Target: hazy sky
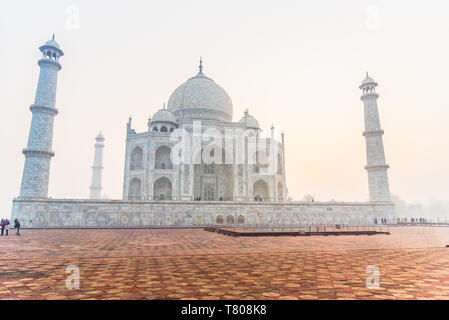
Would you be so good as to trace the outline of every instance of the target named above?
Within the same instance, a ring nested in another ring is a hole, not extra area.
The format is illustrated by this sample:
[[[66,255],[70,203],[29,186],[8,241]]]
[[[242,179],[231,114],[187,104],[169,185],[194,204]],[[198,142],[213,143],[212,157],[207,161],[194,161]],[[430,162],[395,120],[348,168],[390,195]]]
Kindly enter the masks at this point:
[[[158,110],[177,86],[196,73],[199,57],[203,56],[205,73],[228,91],[234,105],[234,121],[238,121],[247,107],[266,131],[273,123],[279,131],[285,130],[287,186],[294,200],[307,193],[315,195],[318,200],[365,201],[368,196],[367,176],[364,167],[366,160],[363,132],[363,106],[358,88],[367,70],[379,84],[379,107],[392,193],[408,201],[448,200],[449,190],[449,107],[448,103],[449,65],[449,1],[441,1],[183,1],[41,1],[0,1],[0,131],[2,156],[0,194],[1,211],[9,215],[12,200],[19,192],[24,160],[22,150],[26,145],[31,117],[29,106],[33,103],[39,72],[37,62],[41,55],[37,48],[50,38],[53,32],[65,53],[58,81],[57,107],[60,112],[55,121],[53,149],[57,155],[52,159],[49,195],[54,198],[87,198],[89,189],[95,137],[101,129],[106,138],[104,154],[104,193],[111,198],[122,198],[126,121],[132,114],[134,127],[138,132],[146,130],[148,116]]]

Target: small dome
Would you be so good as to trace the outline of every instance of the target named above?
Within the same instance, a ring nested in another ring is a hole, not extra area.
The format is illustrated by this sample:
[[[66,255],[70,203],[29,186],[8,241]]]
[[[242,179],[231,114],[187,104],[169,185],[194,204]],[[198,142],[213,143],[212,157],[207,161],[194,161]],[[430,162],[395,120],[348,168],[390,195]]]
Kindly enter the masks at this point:
[[[200,64],[200,72],[195,76],[189,79],[175,90],[170,97],[168,103],[167,108],[174,113],[177,118],[204,119],[209,119],[223,121],[232,121],[233,111],[233,106],[230,98],[224,89],[202,73],[202,64]]]
[[[105,140],[105,139],[101,132],[100,132],[95,139],[98,140]]]
[[[45,46],[49,46],[54,47],[58,49],[60,49],[60,47],[58,43],[54,40],[50,40],[48,41],[43,45]]]
[[[363,86],[369,84],[377,85],[377,83],[370,77],[369,76],[367,72],[366,75],[366,76],[364,80],[363,81],[361,86]]]
[[[260,128],[259,125],[258,121],[252,116],[247,114],[238,122],[244,124],[245,122],[245,117],[246,119],[246,127],[249,128],[258,129]]]
[[[43,53],[45,51],[43,50],[50,49],[48,48],[56,50],[59,54],[59,56],[63,56],[64,54],[59,45],[54,39],[54,34],[52,39],[48,41],[43,45],[39,48]]]
[[[362,83],[363,85],[366,84],[374,83],[374,81],[371,77],[367,76],[363,81]]]
[[[151,120],[153,123],[158,122],[165,122],[172,123],[176,124],[176,119],[172,112],[166,109],[162,109],[156,112]]]

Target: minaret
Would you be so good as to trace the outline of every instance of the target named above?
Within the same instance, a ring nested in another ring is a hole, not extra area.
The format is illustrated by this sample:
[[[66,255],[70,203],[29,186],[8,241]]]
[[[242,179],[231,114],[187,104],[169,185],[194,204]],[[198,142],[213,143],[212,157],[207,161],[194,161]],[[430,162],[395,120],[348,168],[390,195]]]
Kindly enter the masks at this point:
[[[377,100],[379,96],[376,92],[377,83],[373,79],[369,77],[367,72],[366,78],[364,79],[360,88],[363,92],[361,99],[364,103],[365,132],[363,134],[366,139],[367,166],[365,168],[368,173],[369,190],[370,202],[382,202],[391,201],[387,170],[389,167],[386,163],[382,137],[385,132],[381,129],[378,111]]]
[[[92,168],[92,174],[90,190],[90,199],[101,199],[102,181],[102,172],[103,168],[102,164],[103,154],[103,150],[104,146],[103,141],[105,140],[101,131],[95,139],[96,140],[95,149],[94,160]]]
[[[53,39],[48,41],[38,49],[44,54],[38,62],[40,68],[40,72],[34,104],[31,105],[32,119],[29,134],[27,147],[23,151],[25,157],[25,161],[19,198],[47,198],[48,192],[50,161],[54,154],[52,150],[53,126],[54,118],[58,113],[55,104],[57,80],[57,74],[61,67],[59,60],[63,53],[53,35]]]

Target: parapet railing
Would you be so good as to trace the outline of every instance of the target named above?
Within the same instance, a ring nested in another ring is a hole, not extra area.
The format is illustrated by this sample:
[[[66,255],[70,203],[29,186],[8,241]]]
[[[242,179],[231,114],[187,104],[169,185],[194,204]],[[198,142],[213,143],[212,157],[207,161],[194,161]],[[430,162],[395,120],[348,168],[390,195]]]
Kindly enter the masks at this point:
[[[347,232],[351,233],[354,232],[366,232],[370,231],[375,232],[389,232],[390,225],[353,225],[337,224],[315,225],[271,225],[265,224],[251,225],[219,224],[215,224],[206,226],[204,228],[227,230],[231,231],[250,232],[293,232],[316,233],[324,233]]]

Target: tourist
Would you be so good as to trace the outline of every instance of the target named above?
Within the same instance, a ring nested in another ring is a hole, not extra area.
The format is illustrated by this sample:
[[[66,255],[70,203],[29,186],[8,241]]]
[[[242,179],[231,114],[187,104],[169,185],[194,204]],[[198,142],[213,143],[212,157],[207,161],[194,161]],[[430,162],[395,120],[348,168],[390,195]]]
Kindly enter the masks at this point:
[[[1,236],[5,235],[4,234],[5,226],[5,219],[1,219],[0,223],[1,227]]]
[[[7,223],[5,224],[6,236],[8,236],[9,228],[9,223]]]
[[[17,218],[14,220],[14,226],[17,230],[16,231],[16,235],[20,235],[20,223]]]

